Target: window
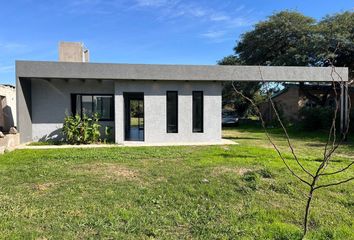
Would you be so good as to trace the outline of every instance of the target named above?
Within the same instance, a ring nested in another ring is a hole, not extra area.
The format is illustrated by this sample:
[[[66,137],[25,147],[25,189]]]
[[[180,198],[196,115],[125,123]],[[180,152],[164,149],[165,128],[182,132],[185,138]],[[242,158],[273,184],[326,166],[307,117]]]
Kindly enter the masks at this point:
[[[192,114],[193,122],[193,132],[203,132],[203,92],[201,91],[193,91],[193,110]]]
[[[176,91],[167,91],[166,95],[167,103],[167,133],[177,133],[178,131],[178,92]]]
[[[114,119],[113,100],[113,95],[103,95],[78,94],[72,94],[71,99],[72,97],[72,111],[73,115],[78,114],[82,117],[84,115],[91,117],[94,113],[98,113],[99,116],[101,121],[111,121]]]

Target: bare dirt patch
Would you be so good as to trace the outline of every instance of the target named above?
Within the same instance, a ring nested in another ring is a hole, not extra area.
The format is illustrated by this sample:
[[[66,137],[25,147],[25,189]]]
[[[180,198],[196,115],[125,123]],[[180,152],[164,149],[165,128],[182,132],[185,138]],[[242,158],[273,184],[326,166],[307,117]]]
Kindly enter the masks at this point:
[[[33,185],[33,189],[36,191],[40,191],[40,192],[49,190],[49,189],[54,187],[55,185],[55,183],[52,183],[48,182],[50,183],[40,183],[40,184],[38,183]]]
[[[91,164],[85,164],[75,168],[75,172],[80,172],[86,174],[101,176],[101,177],[110,179],[119,180],[139,180],[139,173],[135,170],[127,168],[127,167],[116,164],[108,163],[93,163]]]
[[[245,173],[250,172],[255,170],[255,169],[240,167],[215,167],[212,172],[214,176],[215,175],[219,175],[227,173],[234,173],[240,176],[243,176]]]

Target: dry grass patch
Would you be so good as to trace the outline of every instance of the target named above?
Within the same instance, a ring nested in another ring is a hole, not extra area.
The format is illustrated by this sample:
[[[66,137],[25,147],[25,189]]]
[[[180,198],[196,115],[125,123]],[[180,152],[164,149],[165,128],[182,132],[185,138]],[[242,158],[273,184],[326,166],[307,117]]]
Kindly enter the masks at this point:
[[[245,173],[254,171],[255,169],[240,167],[227,167],[224,166],[220,167],[214,167],[212,173],[215,176],[221,175],[227,173],[234,173],[240,176],[243,176]]]
[[[46,183],[38,183],[33,185],[32,188],[36,191],[43,192],[41,191],[46,191],[54,187],[57,184],[50,182]]]
[[[110,163],[93,163],[91,164],[86,164],[75,167],[75,171],[78,172],[91,175],[97,175],[102,177],[105,178],[117,180],[139,180],[139,175],[138,171],[116,164]]]

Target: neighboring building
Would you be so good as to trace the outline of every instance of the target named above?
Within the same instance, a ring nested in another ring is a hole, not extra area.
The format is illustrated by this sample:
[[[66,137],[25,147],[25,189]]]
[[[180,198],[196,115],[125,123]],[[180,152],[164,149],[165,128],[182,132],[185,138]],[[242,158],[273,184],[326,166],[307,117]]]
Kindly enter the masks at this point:
[[[59,45],[59,61],[62,62],[89,62],[89,50],[85,47],[83,43],[77,42],[60,42]]]
[[[311,81],[331,81],[329,68],[285,67],[270,67],[246,66],[211,66],[169,65],[125,64],[113,64],[93,63],[16,61],[16,71],[18,115],[18,125],[22,142],[36,141],[60,138],[63,120],[66,114],[90,114],[97,111],[101,116],[101,124],[112,127],[116,143],[124,144],[125,141],[143,141],[147,143],[221,143],[221,131],[222,85],[224,81],[260,81],[264,79],[268,81]],[[336,70],[347,79],[348,68],[340,68]]]
[[[9,131],[10,128],[16,126],[16,91],[14,86],[10,85],[0,85],[0,131],[4,131],[5,132]]]
[[[282,90],[272,96],[272,100],[281,116],[288,121],[295,122],[299,120],[299,113],[300,109],[304,107],[327,106],[335,106],[335,95],[332,84],[305,84],[301,85],[292,83],[293,84],[286,84]],[[272,121],[276,117],[271,104],[269,100],[259,105],[260,110],[265,121]],[[352,103],[354,100],[354,87],[349,87],[348,93]],[[338,99],[339,100],[340,89],[337,89]]]

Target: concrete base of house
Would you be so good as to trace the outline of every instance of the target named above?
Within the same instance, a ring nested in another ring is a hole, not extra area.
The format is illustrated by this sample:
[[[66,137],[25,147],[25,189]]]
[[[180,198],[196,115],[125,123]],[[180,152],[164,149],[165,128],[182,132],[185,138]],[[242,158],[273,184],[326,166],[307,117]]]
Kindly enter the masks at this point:
[[[125,141],[123,145],[129,147],[129,146],[133,147],[142,146],[197,146],[220,145],[234,145],[239,144],[231,140],[227,139],[222,139],[221,141],[215,142],[182,142],[154,143],[146,143],[139,141]]]
[[[6,151],[11,151],[17,148],[20,144],[20,134],[6,134],[4,138],[0,138],[0,154],[2,154]]]
[[[217,142],[204,142],[182,143],[181,142],[175,143],[147,143],[136,141],[127,141],[123,143],[125,144],[99,144],[77,145],[51,145],[35,146],[23,145],[17,146],[17,149],[55,149],[76,148],[100,148],[121,147],[151,147],[156,146],[154,147],[163,146],[198,146],[219,145],[237,145],[238,143],[228,139],[222,139],[221,141]]]

